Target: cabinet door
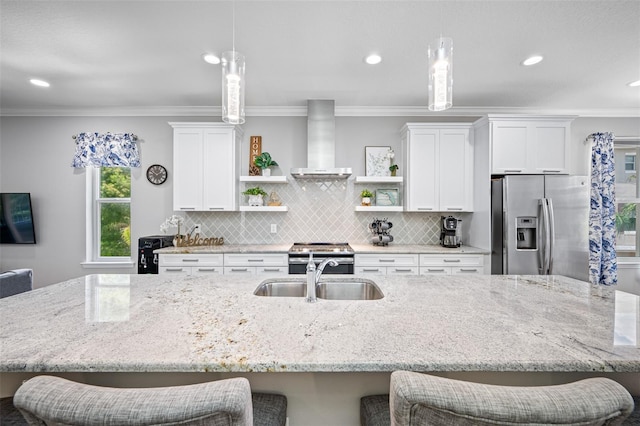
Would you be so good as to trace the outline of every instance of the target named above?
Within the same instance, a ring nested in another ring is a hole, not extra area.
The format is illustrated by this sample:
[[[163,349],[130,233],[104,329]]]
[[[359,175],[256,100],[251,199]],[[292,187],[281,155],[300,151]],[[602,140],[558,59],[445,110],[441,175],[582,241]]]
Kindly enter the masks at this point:
[[[527,172],[528,144],[528,127],[526,122],[515,122],[496,122],[492,123],[491,147],[492,169],[492,173],[501,174],[514,174]]]
[[[406,198],[406,211],[436,211],[438,207],[439,189],[437,177],[440,170],[438,146],[439,131],[428,129],[418,129],[416,130],[411,130],[407,141],[405,161],[408,173],[406,181],[407,193],[405,194]]]
[[[234,163],[235,151],[232,129],[205,129],[203,137],[203,210],[210,211],[231,210],[235,210],[236,191]]]
[[[533,167],[536,173],[549,174],[557,173],[559,174],[568,173],[569,128],[565,123],[541,122],[532,127],[533,137],[531,151],[532,151]]]
[[[202,192],[203,188],[202,169],[202,143],[203,131],[200,129],[189,129],[182,128],[174,130],[174,141],[173,148],[174,152],[173,171],[173,196],[174,210],[179,211],[192,211],[201,210],[202,206]]]
[[[470,152],[469,129],[444,129],[440,131],[439,150],[440,168],[439,179],[439,211],[467,211],[472,210],[471,202],[473,190],[472,186],[473,162]]]

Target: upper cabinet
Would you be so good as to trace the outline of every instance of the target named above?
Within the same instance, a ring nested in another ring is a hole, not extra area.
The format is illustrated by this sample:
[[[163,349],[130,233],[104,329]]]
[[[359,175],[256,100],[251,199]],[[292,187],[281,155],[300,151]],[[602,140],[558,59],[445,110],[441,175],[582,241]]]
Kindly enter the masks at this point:
[[[570,125],[574,117],[560,116],[556,117],[488,115],[488,126],[491,155],[491,174],[569,174],[570,140]]]
[[[190,123],[173,122],[169,124],[174,128],[173,151],[173,203],[175,211],[233,211],[238,210],[238,185],[240,148],[242,136],[242,130],[236,126],[223,123],[194,122]]]
[[[404,166],[403,174],[405,187],[405,211],[461,212],[473,210],[473,148],[470,129],[472,124],[462,123],[407,123],[402,130],[402,143]]]

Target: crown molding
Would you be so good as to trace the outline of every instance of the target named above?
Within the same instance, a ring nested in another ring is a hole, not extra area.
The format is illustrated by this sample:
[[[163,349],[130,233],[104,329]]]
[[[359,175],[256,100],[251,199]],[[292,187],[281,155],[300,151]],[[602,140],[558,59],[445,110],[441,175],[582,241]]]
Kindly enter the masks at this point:
[[[617,118],[640,118],[640,108],[615,108],[611,109],[567,108],[563,109],[557,108],[486,107],[456,107],[437,112],[429,111],[426,106],[336,106],[334,115],[345,117],[425,117],[484,116],[488,114],[566,115],[582,117]],[[121,116],[126,117],[141,116],[186,117],[221,117],[221,108],[217,106],[138,106],[131,107],[60,108],[0,108],[0,116],[97,116],[114,117]],[[307,116],[307,111],[306,106],[255,106],[246,108],[246,116],[251,117],[278,117]]]

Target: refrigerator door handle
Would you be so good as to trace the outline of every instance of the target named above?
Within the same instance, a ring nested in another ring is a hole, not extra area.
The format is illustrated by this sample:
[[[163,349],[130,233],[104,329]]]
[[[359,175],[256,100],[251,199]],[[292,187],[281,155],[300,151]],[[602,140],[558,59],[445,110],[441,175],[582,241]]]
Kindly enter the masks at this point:
[[[540,275],[544,274],[545,268],[545,236],[546,232],[545,219],[545,213],[546,211],[544,199],[539,199],[539,209],[538,220],[539,224],[538,235],[538,248],[537,252],[538,258],[538,269]]]
[[[542,225],[543,231],[542,235],[543,241],[541,249],[542,249],[542,266],[540,274],[543,275],[548,275],[550,266],[550,259],[551,241],[550,216],[548,199],[544,198],[540,200],[542,208]]]
[[[548,273],[549,275],[553,274],[554,246],[555,244],[555,231],[554,224],[555,226],[553,205],[551,197],[547,199],[548,209],[549,238],[548,249]]]

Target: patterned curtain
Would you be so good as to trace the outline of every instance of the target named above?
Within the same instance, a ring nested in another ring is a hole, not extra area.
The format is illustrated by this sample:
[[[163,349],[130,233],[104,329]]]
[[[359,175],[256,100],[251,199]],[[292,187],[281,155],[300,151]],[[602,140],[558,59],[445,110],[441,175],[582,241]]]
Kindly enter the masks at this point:
[[[595,285],[617,285],[617,264],[615,244],[616,229],[615,224],[615,173],[614,150],[614,134],[609,133],[595,133],[589,136],[592,141],[591,174],[591,201],[589,227],[590,253],[589,268],[590,282]]]
[[[76,151],[72,163],[72,167],[76,168],[97,167],[140,167],[139,154],[137,148],[135,135],[128,133],[108,133],[104,134],[98,133],[80,133],[74,137],[76,142]]]

